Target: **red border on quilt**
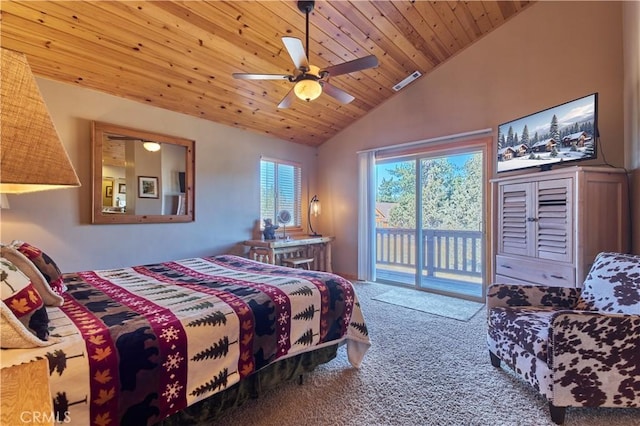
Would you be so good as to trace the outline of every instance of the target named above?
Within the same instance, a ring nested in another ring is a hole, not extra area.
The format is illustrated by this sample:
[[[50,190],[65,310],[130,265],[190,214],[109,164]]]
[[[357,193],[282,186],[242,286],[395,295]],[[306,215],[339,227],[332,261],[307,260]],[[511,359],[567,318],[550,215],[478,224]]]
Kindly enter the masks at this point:
[[[108,424],[114,422],[119,422],[118,413],[119,389],[119,374],[117,350],[108,330],[101,320],[84,306],[66,293],[62,295],[65,301],[61,309],[73,322],[80,331],[84,341],[88,356],[90,392],[90,418],[92,424]]]
[[[187,406],[186,392],[188,357],[186,333],[179,320],[170,310],[154,303],[145,298],[131,292],[126,289],[98,276],[92,271],[78,274],[86,281],[106,294],[114,300],[145,317],[157,338],[159,349],[160,365],[165,367],[170,364],[176,367],[170,374],[159,374],[158,402],[160,411],[159,417],[163,419]],[[180,362],[171,364],[172,359],[180,359]]]

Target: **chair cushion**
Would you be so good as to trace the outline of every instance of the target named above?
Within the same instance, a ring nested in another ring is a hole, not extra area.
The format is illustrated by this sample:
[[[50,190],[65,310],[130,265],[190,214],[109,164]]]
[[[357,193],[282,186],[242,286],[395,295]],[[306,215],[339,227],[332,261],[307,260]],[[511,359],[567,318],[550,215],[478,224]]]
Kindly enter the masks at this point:
[[[548,344],[549,326],[552,316],[560,311],[556,308],[550,307],[496,307],[491,309],[489,313],[489,328],[499,331],[505,340],[514,342],[541,360],[547,363],[548,357]]]
[[[582,310],[599,311],[609,313],[640,314],[640,256],[628,254],[604,252],[597,256],[584,283],[582,292],[575,309]]]

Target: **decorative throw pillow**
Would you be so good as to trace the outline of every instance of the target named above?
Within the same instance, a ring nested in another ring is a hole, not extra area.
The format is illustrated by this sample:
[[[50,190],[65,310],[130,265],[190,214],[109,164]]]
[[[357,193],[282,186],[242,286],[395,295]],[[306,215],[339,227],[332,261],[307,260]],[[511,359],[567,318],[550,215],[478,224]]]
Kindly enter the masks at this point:
[[[27,276],[38,292],[46,306],[61,306],[64,302],[63,297],[53,291],[42,274],[29,259],[15,248],[7,245],[2,245],[0,248],[0,255],[14,264],[21,272]]]
[[[607,252],[601,252],[596,258],[584,282],[580,298],[575,309],[613,313],[640,314],[640,256],[635,255]]]
[[[6,330],[9,337],[16,333],[23,336],[29,332],[40,341],[44,342],[48,340],[48,317],[42,299],[28,277],[21,272],[13,263],[4,257],[0,257],[0,295],[3,307],[2,312],[2,347],[16,347],[7,345],[14,343],[5,341],[5,325],[14,330]],[[17,347],[33,347],[32,342],[26,341],[24,346]]]
[[[63,277],[61,272],[56,263],[44,252],[38,248],[28,243],[14,239],[10,245],[14,247],[28,258],[41,273],[44,277],[53,291],[61,296],[67,289],[67,288],[63,281]]]

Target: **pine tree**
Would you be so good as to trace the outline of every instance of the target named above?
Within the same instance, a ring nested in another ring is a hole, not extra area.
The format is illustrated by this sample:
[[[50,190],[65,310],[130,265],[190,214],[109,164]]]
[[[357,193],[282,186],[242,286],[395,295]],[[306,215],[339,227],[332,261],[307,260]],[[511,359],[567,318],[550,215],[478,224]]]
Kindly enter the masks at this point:
[[[178,304],[184,304],[193,301],[199,300],[202,298],[199,296],[192,296],[192,297],[182,300],[177,301],[173,303],[168,304],[168,306],[170,306]]]
[[[312,329],[308,329],[299,339],[294,342],[294,344],[300,344],[308,346],[312,344],[313,342],[313,338],[314,334]]]
[[[197,388],[193,391],[191,393],[192,396],[199,396],[205,393],[212,392],[218,389],[222,390],[227,386],[228,382],[229,373],[227,368],[225,368],[216,376],[211,380],[205,384]]]
[[[365,323],[363,323],[351,322],[350,325],[360,331],[362,335],[368,336],[368,330]]]
[[[298,289],[290,293],[290,295],[313,296],[313,291],[310,287],[305,285],[306,286],[301,287]]]
[[[145,296],[157,295],[175,292],[179,290],[171,288],[166,288],[165,286],[165,288],[159,291],[149,292],[151,293],[145,293]]]
[[[524,126],[521,138],[521,143],[526,145],[527,147],[530,145],[530,141],[528,127],[525,123],[525,126]]]
[[[161,298],[153,299],[156,300],[168,300],[180,298],[187,296],[187,295],[188,294],[179,292],[172,295]]]
[[[190,322],[186,325],[193,327],[193,326],[210,325],[214,326],[222,324],[226,324],[227,321],[226,316],[222,311],[217,311],[206,316]]]
[[[560,138],[558,120],[556,115],[554,113],[550,126],[550,136],[556,143],[560,143]],[[557,156],[557,151],[556,154]]]
[[[305,320],[309,320],[313,319],[315,312],[315,308],[313,304],[309,306],[304,310],[294,316],[293,317],[294,320],[298,320],[302,319]]]
[[[217,343],[213,343],[210,347],[198,353],[191,358],[192,361],[201,361],[207,359],[215,359],[223,357],[228,354],[230,345],[238,342],[236,341],[229,343],[228,335],[220,339]]]
[[[512,147],[513,145],[513,128],[510,126],[508,130],[506,144],[506,146],[508,146]]]
[[[178,312],[190,311],[197,310],[207,309],[211,308],[216,305],[213,302],[205,300],[200,303],[197,304],[192,306],[180,309]]]

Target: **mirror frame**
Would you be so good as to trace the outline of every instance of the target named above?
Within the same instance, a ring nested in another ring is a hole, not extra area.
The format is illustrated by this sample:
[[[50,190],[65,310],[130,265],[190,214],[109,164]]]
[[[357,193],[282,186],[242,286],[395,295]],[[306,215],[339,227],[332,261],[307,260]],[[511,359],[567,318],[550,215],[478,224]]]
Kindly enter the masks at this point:
[[[161,223],[170,223],[191,222],[195,221],[194,207],[195,189],[194,185],[195,175],[195,141],[188,139],[135,129],[102,122],[92,121],[91,126],[92,150],[92,223],[97,224]],[[159,215],[111,214],[103,214],[102,190],[103,172],[103,142],[105,133],[109,133],[128,136],[141,139],[182,146],[186,147],[185,182],[186,213],[181,215]]]

